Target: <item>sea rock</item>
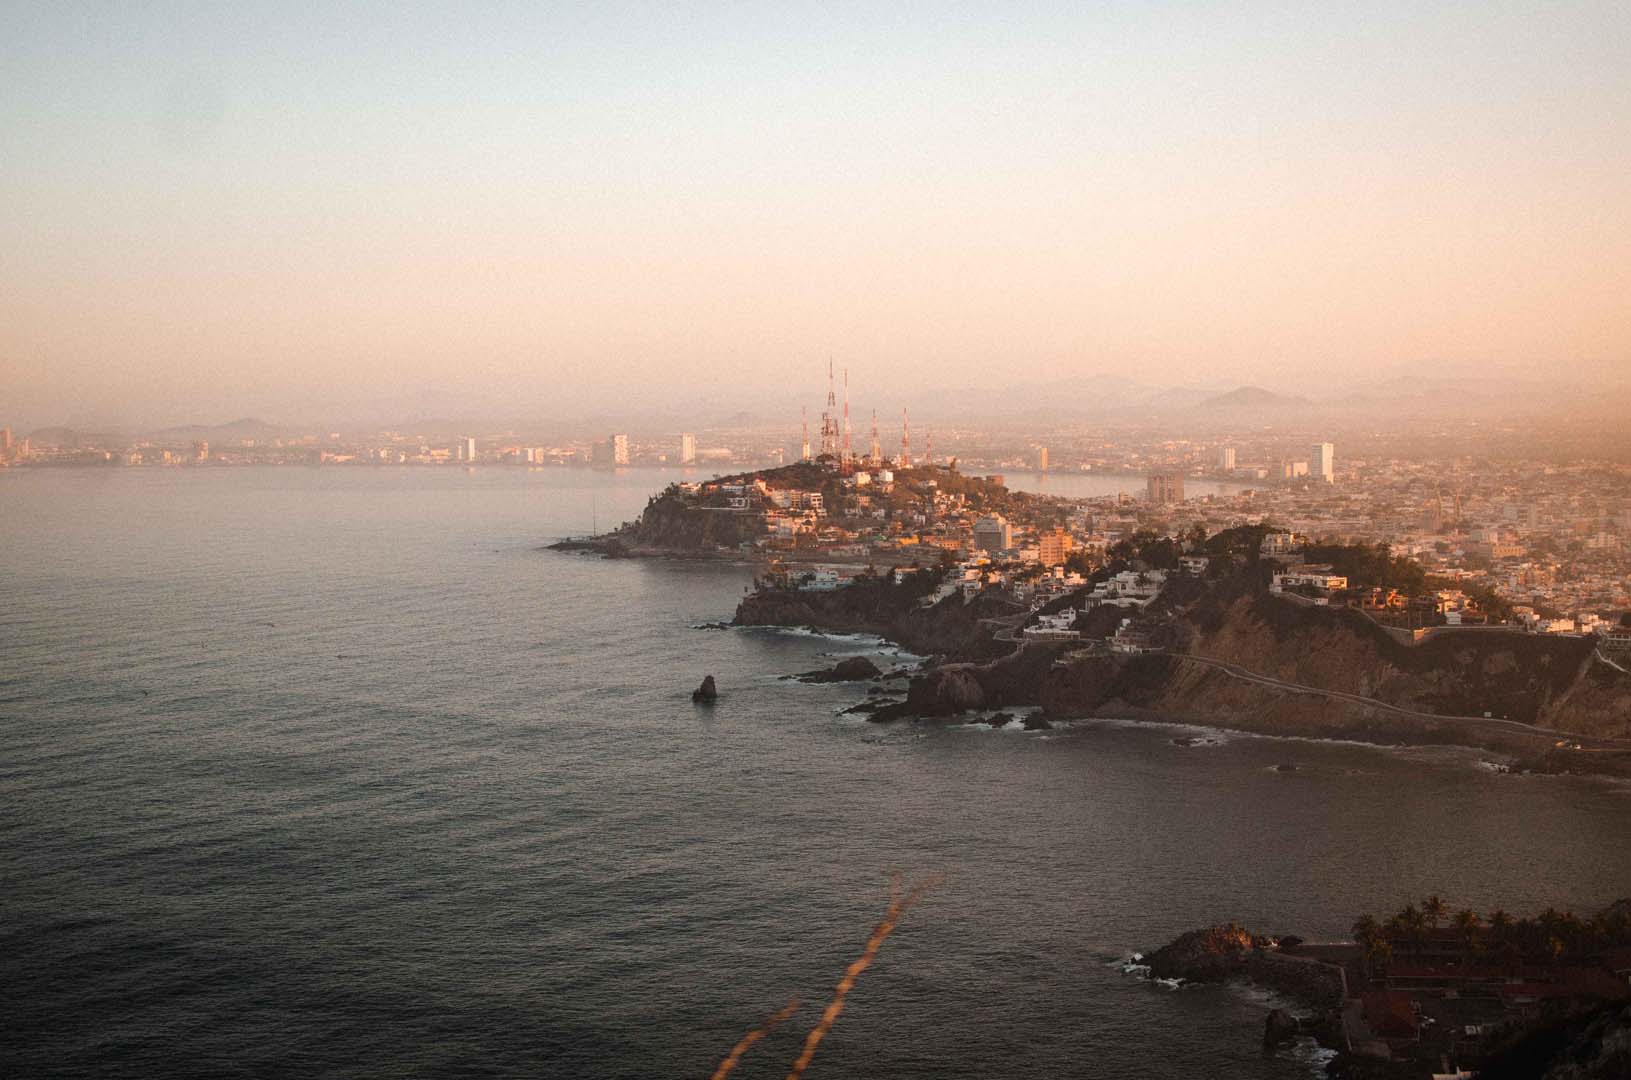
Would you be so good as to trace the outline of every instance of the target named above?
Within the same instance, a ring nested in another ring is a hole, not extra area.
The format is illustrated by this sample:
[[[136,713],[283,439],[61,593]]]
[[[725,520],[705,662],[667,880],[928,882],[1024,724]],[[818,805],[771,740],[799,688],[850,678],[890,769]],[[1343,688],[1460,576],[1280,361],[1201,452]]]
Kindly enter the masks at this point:
[[[1152,977],[1159,979],[1173,978],[1202,982],[1217,982],[1242,973],[1253,944],[1253,934],[1236,924],[1230,923],[1185,933],[1171,943],[1149,955],[1147,962]]]
[[[880,669],[870,660],[864,657],[852,657],[840,661],[829,669],[823,669],[796,674],[793,678],[806,683],[826,683],[862,681],[874,678],[881,674]]]
[[[703,680],[699,687],[691,693],[693,702],[709,704],[715,702],[718,696],[714,676],[708,675]]]
[[[1283,1042],[1296,1037],[1300,1032],[1300,1024],[1287,1010],[1276,1008],[1270,1012],[1266,1020],[1263,1040],[1265,1048],[1272,1048]]]
[[[898,701],[885,698],[870,698],[840,711],[844,714],[873,714],[898,704]]]
[[[986,697],[979,681],[968,665],[946,665],[914,680],[909,687],[907,704],[909,711],[922,716],[948,716],[985,707]]]
[[[1052,723],[1039,714],[1034,713],[1023,716],[1022,723],[1025,731],[1049,730],[1053,727]]]

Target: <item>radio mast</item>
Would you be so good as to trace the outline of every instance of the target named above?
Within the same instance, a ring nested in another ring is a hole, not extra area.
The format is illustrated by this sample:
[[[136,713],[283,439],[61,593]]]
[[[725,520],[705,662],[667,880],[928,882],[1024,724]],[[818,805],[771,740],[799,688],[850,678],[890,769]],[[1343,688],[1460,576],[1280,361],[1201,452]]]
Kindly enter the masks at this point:
[[[837,402],[834,386],[834,371],[831,359],[829,357],[829,385],[825,409],[822,416],[821,435],[821,456],[834,457],[838,454],[838,424],[836,416]]]
[[[851,445],[851,429],[849,412],[848,375],[846,366],[843,376],[844,393],[843,408],[843,445],[842,460],[844,464],[848,465],[852,458]]]

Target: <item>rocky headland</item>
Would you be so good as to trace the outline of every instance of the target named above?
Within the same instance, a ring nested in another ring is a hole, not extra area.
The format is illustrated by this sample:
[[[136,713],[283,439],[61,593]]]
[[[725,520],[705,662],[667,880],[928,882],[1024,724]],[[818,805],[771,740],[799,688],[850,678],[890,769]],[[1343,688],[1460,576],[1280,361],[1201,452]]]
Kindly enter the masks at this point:
[[[1564,772],[1631,776],[1631,677],[1600,660],[1591,639],[1475,629],[1441,632],[1409,644],[1356,611],[1301,604],[1269,594],[1261,581],[1245,574],[1209,583],[1188,582],[1161,613],[1166,649],[1137,655],[1113,652],[1101,641],[1011,641],[996,632],[1014,607],[982,593],[966,603],[955,595],[925,608],[920,594],[882,575],[825,593],[763,587],[740,602],[732,622],[738,625],[791,625],[831,632],[876,634],[935,660],[912,679],[903,700],[867,708],[873,720],[945,717],[975,711],[1037,705],[1045,720],[1104,717],[1185,723],[1269,735],[1348,739],[1387,745],[1455,745],[1486,749],[1513,771]]]

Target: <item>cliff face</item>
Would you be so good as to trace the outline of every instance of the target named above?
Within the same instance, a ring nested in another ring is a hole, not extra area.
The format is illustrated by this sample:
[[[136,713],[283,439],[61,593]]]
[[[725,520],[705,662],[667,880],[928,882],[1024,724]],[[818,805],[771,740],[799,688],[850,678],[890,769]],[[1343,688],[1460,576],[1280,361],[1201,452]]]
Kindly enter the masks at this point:
[[[1411,646],[1400,642],[1358,612],[1296,605],[1264,593],[1213,597],[1192,613],[1190,653],[1221,660],[1276,679],[1369,697],[1408,709],[1449,716],[1495,716],[1582,734],[1631,735],[1631,679],[1595,661],[1590,639],[1482,631],[1447,632]]]
[[[875,634],[895,642],[916,654],[945,656],[958,660],[982,660],[996,658],[1012,650],[1012,645],[996,641],[991,628],[980,620],[1007,613],[1007,609],[983,599],[966,604],[954,595],[927,609],[919,607],[917,595],[881,580],[827,592],[787,590],[763,590],[746,597],[738,606],[733,622],[738,625],[810,626],[830,632]]]
[[[760,531],[759,516],[722,508],[692,507],[673,492],[664,492],[650,501],[638,520],[620,529],[612,535],[627,548],[687,552],[714,552],[721,548],[735,550],[742,542],[754,539]]]
[[[925,610],[914,593],[879,578],[831,592],[763,591],[745,599],[736,612],[736,624],[809,625],[828,630],[876,634],[950,662],[913,682],[904,714],[943,715],[969,709],[1041,704],[1049,717],[1144,716],[1271,734],[1344,738],[1387,744],[1450,744],[1482,747],[1520,758],[1522,766],[1545,771],[1584,771],[1631,775],[1631,753],[1599,748],[1554,750],[1555,732],[1631,738],[1631,677],[1597,660],[1591,640],[1487,631],[1455,631],[1407,645],[1357,611],[1300,605],[1266,593],[1260,581],[1238,578],[1192,589],[1183,606],[1169,605],[1165,632],[1185,655],[1231,664],[1246,672],[1297,686],[1276,686],[1177,655],[1075,655],[1058,664],[1070,645],[1030,643],[1022,648],[995,639],[989,619],[1010,613],[1002,602],[982,596],[967,604],[953,597]],[[1537,733],[1481,720],[1485,714],[1550,730]],[[1329,696],[1303,687],[1371,700]]]

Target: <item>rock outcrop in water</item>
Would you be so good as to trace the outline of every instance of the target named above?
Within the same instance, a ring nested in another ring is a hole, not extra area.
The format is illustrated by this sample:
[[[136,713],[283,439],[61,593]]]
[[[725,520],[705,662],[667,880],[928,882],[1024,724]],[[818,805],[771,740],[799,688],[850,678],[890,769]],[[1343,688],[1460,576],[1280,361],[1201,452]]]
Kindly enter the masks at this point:
[[[711,704],[717,700],[718,694],[714,676],[708,674],[697,689],[692,692],[692,702]]]
[[[879,677],[883,672],[872,661],[864,657],[852,657],[840,661],[831,668],[800,673],[790,677],[805,683],[827,683],[863,681]]]
[[[1145,958],[1152,977],[1197,982],[1216,982],[1245,974],[1248,956],[1253,948],[1253,935],[1233,922],[1185,933]]]
[[[927,609],[920,605],[921,593],[881,578],[861,579],[842,589],[823,592],[765,588],[742,599],[732,621],[739,626],[809,626],[825,632],[871,634],[895,642],[915,653],[971,660],[995,658],[1012,650],[1014,645],[996,640],[992,627],[981,620],[1013,613],[1014,607],[993,597],[978,598],[966,605],[960,597],[950,597]]]

